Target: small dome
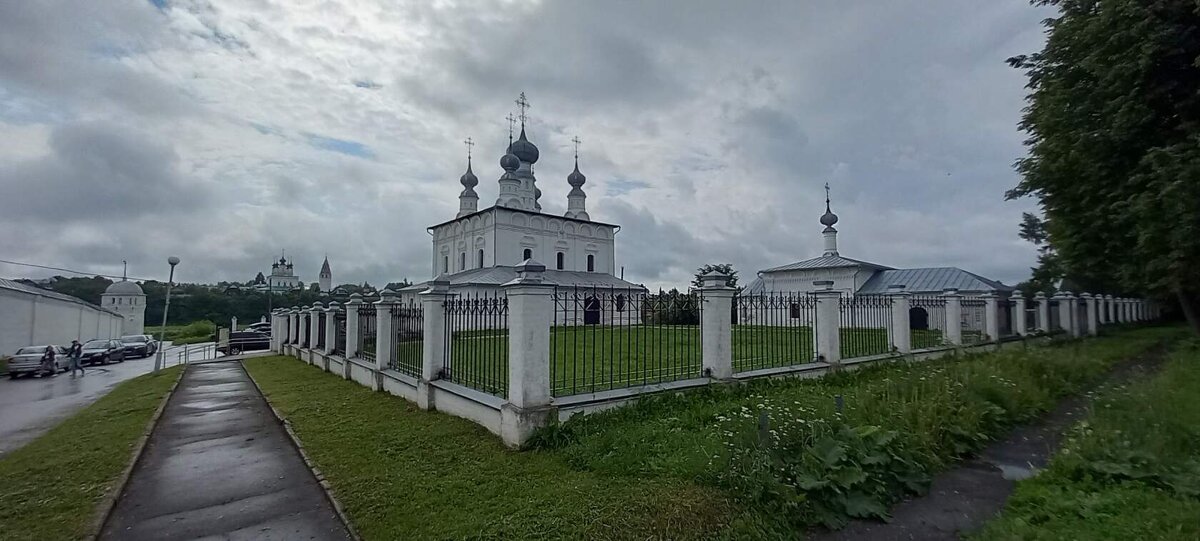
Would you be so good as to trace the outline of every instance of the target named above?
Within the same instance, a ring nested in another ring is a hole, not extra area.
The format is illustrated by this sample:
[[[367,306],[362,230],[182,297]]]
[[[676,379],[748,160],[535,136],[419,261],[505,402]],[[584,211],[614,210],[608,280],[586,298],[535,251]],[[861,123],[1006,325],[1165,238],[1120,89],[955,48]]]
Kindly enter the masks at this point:
[[[540,198],[542,195],[542,193],[540,189],[535,187],[534,193],[535,197],[535,200]]]
[[[464,187],[468,188],[472,188],[478,185],[478,179],[472,170],[471,164],[469,162],[467,170],[460,178],[460,182]]]
[[[107,295],[144,295],[143,291],[139,285],[134,282],[124,280],[119,282],[115,282],[106,288],[105,293]]]
[[[519,168],[520,162],[519,158],[511,152],[511,145],[510,150],[501,158],[500,163],[501,167],[506,171],[511,172]]]
[[[580,172],[578,166],[576,162],[574,170],[567,178],[568,182],[572,187],[577,188],[581,187],[586,181],[586,176]]]
[[[831,228],[834,225],[838,222],[838,216],[827,209],[827,212],[821,216],[820,221],[821,224]]]
[[[517,141],[513,142],[509,148],[509,152],[517,157],[522,161],[531,164],[536,163],[539,157],[539,151],[537,147],[526,138],[526,134],[523,128]]]

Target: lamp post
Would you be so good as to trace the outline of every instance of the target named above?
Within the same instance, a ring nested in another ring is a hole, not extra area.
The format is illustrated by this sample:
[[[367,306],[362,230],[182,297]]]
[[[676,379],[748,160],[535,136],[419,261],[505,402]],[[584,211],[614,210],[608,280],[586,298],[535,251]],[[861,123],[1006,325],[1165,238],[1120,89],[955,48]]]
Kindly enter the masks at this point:
[[[175,256],[169,256],[168,261],[170,268],[168,286],[165,299],[164,311],[160,330],[158,354],[155,359],[154,372],[158,372],[162,367],[165,350],[162,346],[165,335],[165,328],[167,324],[170,301],[170,297],[173,284],[173,275],[175,267],[181,260]]]

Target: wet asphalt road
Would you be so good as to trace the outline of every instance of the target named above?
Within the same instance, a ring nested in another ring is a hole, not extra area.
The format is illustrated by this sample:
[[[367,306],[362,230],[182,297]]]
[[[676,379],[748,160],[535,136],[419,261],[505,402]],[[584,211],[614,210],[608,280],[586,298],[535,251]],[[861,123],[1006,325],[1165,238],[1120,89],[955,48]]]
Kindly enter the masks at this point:
[[[263,540],[347,540],[351,537],[316,480],[238,361],[191,365],[173,394],[100,538],[104,540],[246,539]]]
[[[130,359],[120,363],[84,367],[87,375],[72,377],[66,372],[49,378],[24,376],[14,380],[6,376],[0,377],[0,455],[22,446],[51,428],[60,421],[105,395],[118,383],[149,372],[153,369],[154,358]],[[169,347],[166,351],[165,363],[170,366],[177,362],[177,349]]]

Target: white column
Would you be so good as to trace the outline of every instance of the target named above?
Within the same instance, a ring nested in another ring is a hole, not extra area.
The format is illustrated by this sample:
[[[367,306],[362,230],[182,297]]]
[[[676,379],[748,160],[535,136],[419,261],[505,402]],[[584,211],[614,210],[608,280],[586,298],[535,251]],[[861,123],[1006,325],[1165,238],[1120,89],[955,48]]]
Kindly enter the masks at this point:
[[[1020,336],[1026,336],[1028,333],[1028,326],[1026,310],[1026,300],[1020,290],[1014,290],[1011,295],[1013,307],[1013,329],[1014,333]]]
[[[840,305],[841,293],[832,289],[833,281],[813,281],[813,285],[818,289],[813,293],[817,303],[816,310],[816,342],[818,359],[831,365],[840,365],[841,361],[840,350]]]
[[[1118,323],[1125,323],[1128,321],[1127,316],[1125,299],[1119,297],[1114,299],[1115,305],[1116,314],[1116,318]]]
[[[1036,324],[1038,330],[1044,333],[1048,333],[1052,331],[1050,323],[1049,299],[1044,292],[1038,291],[1035,296],[1035,301],[1037,304],[1037,320]]]
[[[1074,335],[1072,320],[1070,297],[1068,292],[1060,291],[1053,297],[1058,301],[1059,323],[1062,330],[1069,335]]]
[[[331,301],[325,312],[326,326],[325,344],[324,353],[330,354],[336,349],[336,342],[338,319],[337,315],[342,311],[340,304],[335,301]]]
[[[305,327],[309,325],[309,310],[302,309],[298,311],[298,333],[299,341],[298,346],[303,349],[309,347],[309,337]]]
[[[702,368],[709,377],[720,380],[730,380],[733,375],[731,341],[732,323],[732,303],[736,289],[727,286],[729,276],[715,271],[711,271],[701,277],[702,283],[701,293],[704,305],[701,311]]]
[[[1000,336],[1000,324],[999,297],[994,293],[982,295],[985,303],[984,325],[986,336],[985,341],[999,342]]]
[[[910,294],[904,291],[904,285],[888,285],[887,294],[892,302],[891,321],[893,333],[893,338],[892,342],[896,352],[903,354],[910,353],[912,349],[911,345]]]
[[[957,289],[948,289],[941,295],[945,302],[946,323],[945,326],[945,342],[951,345],[962,345],[962,312],[961,299]]]
[[[1097,305],[1097,298],[1088,293],[1082,293],[1081,297],[1086,306],[1086,317],[1087,321],[1085,326],[1086,334],[1090,336],[1095,336],[1098,334]]]
[[[387,288],[381,292],[380,300],[375,303],[376,311],[376,369],[381,370],[388,368],[392,356],[396,334],[392,328],[391,310],[397,299],[396,293]]]
[[[359,354],[358,347],[360,330],[359,309],[363,305],[361,293],[353,293],[350,298],[346,306],[346,340],[345,357],[348,359],[353,358],[357,358]]]
[[[423,315],[423,339],[421,376],[418,381],[417,394],[417,405],[422,409],[435,409],[432,392],[429,386],[429,382],[440,378],[449,354],[450,342],[446,339],[445,302],[455,296],[450,291],[450,279],[443,273],[430,282],[430,288],[419,294]]]
[[[522,445],[536,429],[556,418],[557,414],[551,406],[550,371],[550,330],[554,306],[553,285],[543,282],[544,265],[531,259],[517,267],[518,277],[503,286],[508,299],[509,313],[509,378],[508,401],[502,408],[501,434],[506,444],[514,447]]]

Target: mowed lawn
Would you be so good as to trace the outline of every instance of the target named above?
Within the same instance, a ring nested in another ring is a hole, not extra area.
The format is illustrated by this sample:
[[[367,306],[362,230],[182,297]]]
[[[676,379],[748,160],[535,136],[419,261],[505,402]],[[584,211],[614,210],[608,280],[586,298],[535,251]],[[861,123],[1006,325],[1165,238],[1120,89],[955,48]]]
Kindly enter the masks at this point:
[[[599,475],[571,468],[561,456],[543,452],[516,452],[506,449],[498,439],[476,424],[443,414],[420,411],[407,401],[345,381],[287,357],[248,359],[244,364],[278,410],[289,420],[308,453],[332,483],[334,492],[365,539],[697,539],[719,531],[730,518],[730,505],[718,490],[684,480]]]
[[[554,327],[551,336],[551,388],[556,397],[702,377],[700,329],[695,325],[654,325],[610,326]],[[781,326],[735,325],[731,331],[734,372],[799,365],[815,361],[815,350],[812,328],[807,326]],[[450,380],[487,393],[502,395],[507,391],[508,338],[506,329],[456,332],[451,344],[451,359],[447,370]],[[893,349],[886,329],[846,328],[840,330],[842,357],[847,359],[889,353]],[[942,332],[934,330],[912,330],[914,348],[942,345]],[[400,345],[403,358],[419,359],[420,343],[404,343]]]

